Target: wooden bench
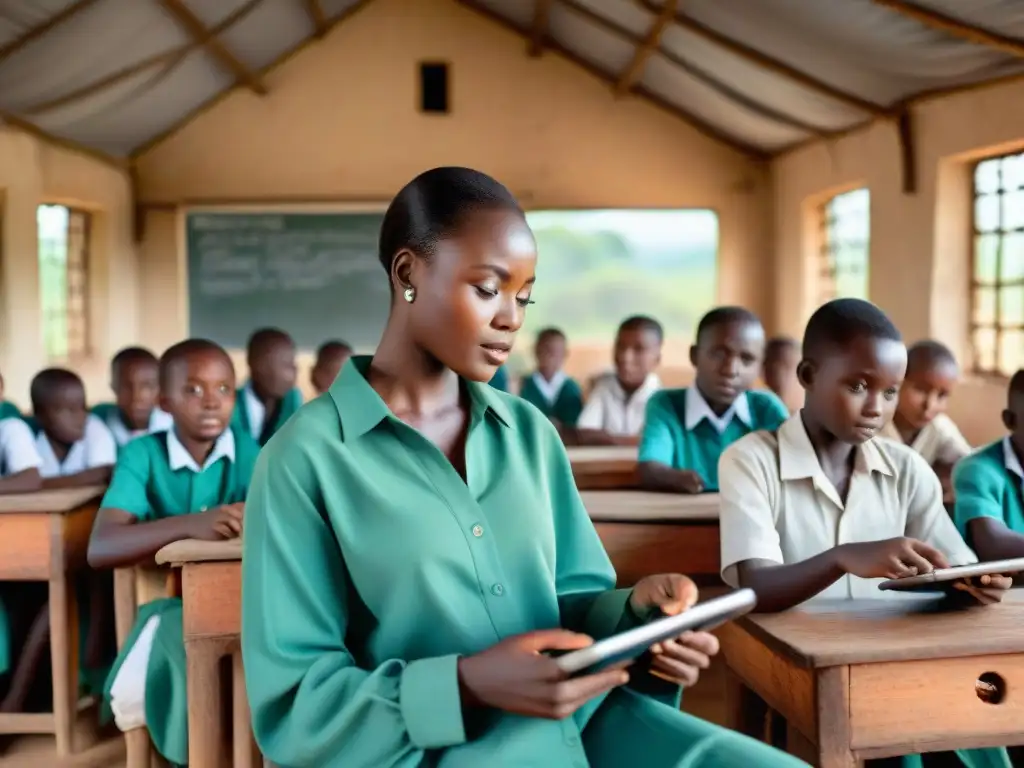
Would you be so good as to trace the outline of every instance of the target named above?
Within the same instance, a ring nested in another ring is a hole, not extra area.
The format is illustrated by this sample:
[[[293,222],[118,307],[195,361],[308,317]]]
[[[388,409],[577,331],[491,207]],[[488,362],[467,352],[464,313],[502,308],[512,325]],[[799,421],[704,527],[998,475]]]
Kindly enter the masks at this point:
[[[1024,591],[1014,590],[1001,605],[954,611],[944,610],[935,595],[861,600],[816,600],[782,614],[747,616],[718,630],[723,654],[732,676],[732,727],[755,736],[761,725],[749,714],[758,697],[787,720],[787,748],[823,768],[854,768],[866,760],[914,753],[1024,744]]]
[[[35,493],[0,496],[0,581],[47,582],[48,589],[53,706],[52,713],[16,713],[0,714],[0,734],[55,734],[57,758],[65,758],[76,752],[74,732],[80,709],[88,708],[88,701],[79,700],[79,617],[74,576],[86,568],[86,553],[93,523],[104,489],[101,485],[82,488],[40,491]]]
[[[567,448],[567,453],[577,486],[579,490],[618,489],[636,488],[639,484],[636,473],[638,450],[635,446],[584,446]]]

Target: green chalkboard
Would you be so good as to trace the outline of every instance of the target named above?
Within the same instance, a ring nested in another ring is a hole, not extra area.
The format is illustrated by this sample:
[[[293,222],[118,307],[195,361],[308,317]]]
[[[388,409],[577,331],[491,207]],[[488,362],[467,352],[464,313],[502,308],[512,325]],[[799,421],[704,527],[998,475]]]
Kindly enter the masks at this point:
[[[358,348],[373,349],[379,340],[388,312],[390,297],[387,275],[378,262],[377,251],[382,213],[249,213],[189,212],[186,218],[190,334],[211,339],[229,348],[243,348],[251,331],[264,326],[278,326],[291,334],[300,348],[313,349],[329,338],[341,338]]]

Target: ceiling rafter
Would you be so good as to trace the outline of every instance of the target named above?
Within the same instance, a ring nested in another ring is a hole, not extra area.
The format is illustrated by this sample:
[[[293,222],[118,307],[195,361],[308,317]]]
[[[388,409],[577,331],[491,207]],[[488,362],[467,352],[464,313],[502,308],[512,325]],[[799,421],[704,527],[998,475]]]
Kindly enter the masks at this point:
[[[28,30],[22,35],[0,47],[0,63],[34,41],[40,38],[52,30],[95,4],[99,0],[81,0],[70,5],[40,24]]]
[[[638,86],[634,92],[662,110],[685,122],[704,135],[754,160],[763,161],[768,159],[768,153],[728,135],[699,117],[692,114],[645,88]],[[531,28],[525,28],[474,0],[455,0],[458,4],[468,9],[527,40],[531,38]],[[552,39],[548,41],[547,48],[573,63],[614,89],[616,78]]]
[[[678,0],[665,0],[663,8],[652,23],[645,39],[637,46],[633,57],[621,74],[616,84],[615,89],[616,94],[620,96],[624,95],[630,91],[635,83],[641,76],[649,58],[659,49],[662,35],[671,23],[678,7]]]
[[[316,38],[321,39],[324,37],[328,27],[329,20],[319,0],[303,0],[303,3],[314,27],[314,34]]]
[[[127,160],[109,154],[101,150],[90,147],[73,140],[54,135],[23,119],[0,110],[0,129],[5,124],[24,133],[37,138],[49,144],[77,152],[96,159],[105,164],[121,170],[127,169]]]
[[[229,71],[240,81],[255,93],[262,96],[269,92],[259,75],[245,65],[221,43],[217,37],[211,34],[206,26],[182,0],[157,0],[195,40],[203,40],[203,47],[208,51]]]
[[[108,89],[129,78],[153,68],[163,67],[160,77],[165,76],[182,63],[189,54],[201,48],[207,42],[207,38],[193,40],[180,46],[142,60],[74,90],[60,95],[47,101],[34,104],[18,112],[26,116],[34,116],[63,107]],[[249,0],[215,26],[208,29],[206,35],[212,37],[228,30],[258,7],[265,0]]]
[[[831,136],[830,132],[812,124],[800,120],[753,99],[718,79],[706,70],[659,46],[654,53],[726,98],[752,113],[780,124],[810,134],[815,137],[825,138]],[[633,45],[640,45],[643,39],[589,8],[576,0],[559,0],[563,6],[609,33]]]
[[[533,21],[529,38],[528,52],[531,57],[538,57],[542,54],[549,34],[550,14],[555,0],[535,0]]]
[[[1013,38],[967,23],[955,18],[911,2],[900,0],[872,0],[876,5],[884,7],[933,29],[944,32],[961,40],[987,47],[1018,58],[1024,58],[1024,40]]]
[[[681,12],[677,12],[673,21],[676,25],[769,71],[786,77],[801,85],[849,106],[879,117],[890,116],[891,111],[886,107],[840,89],[816,78],[805,72],[746,45],[704,24]],[[638,5],[651,13],[659,13],[662,7],[650,0],[634,0]]]

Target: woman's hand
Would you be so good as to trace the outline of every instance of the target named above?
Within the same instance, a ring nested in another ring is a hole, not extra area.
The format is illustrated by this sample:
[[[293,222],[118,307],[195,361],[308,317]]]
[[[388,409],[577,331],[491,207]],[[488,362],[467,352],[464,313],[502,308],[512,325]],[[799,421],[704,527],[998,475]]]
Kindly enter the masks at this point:
[[[629,677],[622,665],[601,671],[591,675],[569,678],[545,651],[573,651],[592,645],[593,640],[587,636],[563,630],[543,630],[511,637],[476,655],[461,658],[458,663],[459,684],[464,706],[471,707],[485,706],[524,716],[551,719],[565,719],[588,701],[627,682]]]
[[[976,578],[961,579],[953,582],[952,587],[958,595],[962,595],[971,602],[983,605],[988,605],[1001,602],[1007,590],[1013,586],[1013,576],[1001,575],[984,575]]]
[[[682,686],[692,686],[698,681],[700,670],[708,668],[711,657],[719,652],[719,642],[715,636],[706,632],[687,632],[676,638],[657,644],[650,649],[653,659],[650,672],[664,679]],[[693,581],[685,576],[677,574],[662,574],[643,578],[634,588],[629,601],[633,611],[639,615],[647,615],[657,608],[664,615],[676,615],[692,607],[697,601],[699,593]]]

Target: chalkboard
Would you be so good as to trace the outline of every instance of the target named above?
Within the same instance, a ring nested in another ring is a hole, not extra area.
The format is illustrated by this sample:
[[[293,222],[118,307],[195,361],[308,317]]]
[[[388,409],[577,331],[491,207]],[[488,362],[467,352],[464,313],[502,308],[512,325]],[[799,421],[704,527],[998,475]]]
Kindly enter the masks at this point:
[[[387,317],[390,298],[387,275],[376,256],[382,213],[253,213],[191,212],[186,217],[190,335],[208,338],[230,348],[243,348],[251,332],[260,327],[277,326],[290,333],[300,348],[313,349],[329,338],[341,338],[360,349],[372,349],[378,342]]]

